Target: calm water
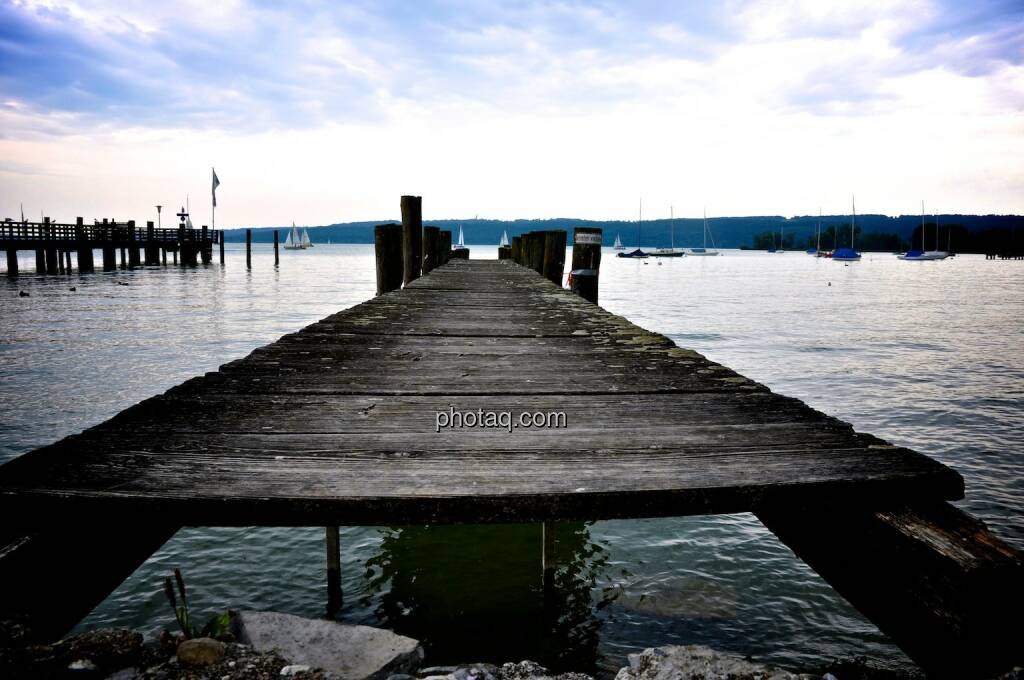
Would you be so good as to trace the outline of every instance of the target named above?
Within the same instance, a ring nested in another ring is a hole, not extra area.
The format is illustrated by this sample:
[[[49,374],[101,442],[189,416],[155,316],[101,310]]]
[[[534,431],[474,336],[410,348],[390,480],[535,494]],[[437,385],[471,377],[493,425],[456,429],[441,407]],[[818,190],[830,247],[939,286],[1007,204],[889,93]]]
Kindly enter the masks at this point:
[[[615,259],[608,250],[602,270],[601,301],[605,307],[855,426],[933,456],[956,468],[968,481],[965,507],[1015,546],[1024,548],[1024,460],[1024,269],[1019,262],[991,262],[972,255],[933,263],[901,263],[890,255],[871,255],[849,266],[796,253],[776,255],[730,251],[723,257],[641,262]],[[559,559],[557,621],[544,613],[539,592],[540,533],[536,526],[343,528],[344,620],[390,627],[425,640],[430,662],[537,659],[562,667],[614,672],[628,652],[658,644],[704,643],[787,665],[808,666],[859,654],[896,668],[910,668],[910,661],[787,550],[751,515],[739,515],[561,525],[558,532]],[[284,252],[276,272],[269,247],[257,247],[251,274],[244,267],[244,251],[229,245],[227,266],[182,270],[174,267],[77,277],[23,277],[0,282],[0,461],[107,419],[124,408],[371,295],[375,286],[371,246],[323,246],[301,253]],[[81,625],[128,625],[153,634],[174,622],[159,587],[163,576],[176,565],[183,568],[197,609],[204,615],[231,606],[321,615],[325,603],[323,531],[316,529],[182,529]],[[472,247],[476,257],[496,257],[494,247]]]

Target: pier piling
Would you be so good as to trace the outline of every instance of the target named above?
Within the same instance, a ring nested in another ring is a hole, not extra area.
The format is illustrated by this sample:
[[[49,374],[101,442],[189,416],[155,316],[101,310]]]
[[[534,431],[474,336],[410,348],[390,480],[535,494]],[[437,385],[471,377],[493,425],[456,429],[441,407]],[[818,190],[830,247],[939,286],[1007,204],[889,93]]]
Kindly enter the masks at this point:
[[[443,230],[439,232],[439,252],[440,264],[445,264],[451,259],[451,251],[452,233],[448,230]]]
[[[327,588],[328,592],[327,613],[331,618],[342,609],[343,595],[341,583],[340,544],[340,537],[339,526],[330,526],[325,529],[326,558],[327,564]]]
[[[521,236],[513,236],[510,248],[510,258],[513,262],[520,263],[520,259],[522,238]]]
[[[601,228],[579,227],[574,230],[571,270],[571,290],[590,302],[597,304],[598,300],[598,283],[601,258],[601,246],[603,235]]]
[[[17,254],[17,250],[13,248],[6,249],[7,272],[8,276],[16,276],[19,274]]]
[[[542,270],[542,275],[553,283],[561,287],[563,278],[566,248],[566,232],[562,230],[550,230],[545,233],[544,242],[544,250]]]
[[[252,229],[246,229],[246,263],[247,269],[251,269],[251,260],[252,238]]]
[[[426,275],[440,264],[438,256],[439,246],[439,235],[440,229],[435,226],[427,226],[423,228],[423,257],[422,274]]]
[[[274,230],[273,234],[274,252],[274,263],[275,267],[279,266],[279,234],[278,230]]]
[[[383,224],[374,226],[374,235],[376,268],[377,296],[402,287],[404,272],[403,249],[403,227],[399,224]]]
[[[406,196],[400,198],[403,233],[404,284],[407,285],[419,277],[421,273],[422,251],[422,199],[418,196]]]

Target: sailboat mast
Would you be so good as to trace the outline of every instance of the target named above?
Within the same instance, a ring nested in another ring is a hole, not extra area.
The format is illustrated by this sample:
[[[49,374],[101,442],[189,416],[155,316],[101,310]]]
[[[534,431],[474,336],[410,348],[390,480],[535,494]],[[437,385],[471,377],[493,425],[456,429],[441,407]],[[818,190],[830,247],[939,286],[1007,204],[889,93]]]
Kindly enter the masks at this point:
[[[851,249],[854,249],[855,223],[856,212],[855,211],[855,196],[851,196],[852,208],[851,231]]]
[[[638,250],[640,248],[642,220],[642,198],[640,198],[639,205],[638,233],[637,246]]]
[[[706,206],[703,209],[703,245],[706,250],[707,229]]]
[[[817,233],[816,254],[820,253],[821,247],[820,248],[821,225],[821,207],[819,207],[819,218],[817,228]]]

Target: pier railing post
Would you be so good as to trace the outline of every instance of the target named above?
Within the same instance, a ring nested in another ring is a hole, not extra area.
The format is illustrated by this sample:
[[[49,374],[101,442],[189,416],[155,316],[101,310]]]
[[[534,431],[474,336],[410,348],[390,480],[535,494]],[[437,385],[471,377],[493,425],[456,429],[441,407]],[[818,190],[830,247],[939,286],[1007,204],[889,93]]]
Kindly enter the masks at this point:
[[[400,202],[402,219],[403,239],[404,282],[406,286],[421,275],[422,251],[422,200],[420,196],[401,196]]]
[[[251,260],[252,238],[252,229],[246,229],[246,263],[247,269],[251,269]]]
[[[327,569],[327,584],[328,594],[327,613],[331,618],[341,610],[343,599],[341,580],[340,549],[340,532],[337,526],[326,527],[325,534]]]
[[[566,232],[562,230],[545,231],[542,273],[544,277],[561,287],[564,270],[566,247]]]
[[[601,245],[603,237],[602,229],[589,227],[579,227],[574,230],[572,259],[570,277],[572,291],[589,301],[598,304],[598,285],[601,256]]]
[[[403,227],[399,224],[383,224],[374,226],[374,234],[376,269],[377,296],[401,287],[404,273],[403,252]]]
[[[427,226],[423,228],[423,258],[422,273],[424,276],[438,266],[439,233],[440,229],[435,226]]]

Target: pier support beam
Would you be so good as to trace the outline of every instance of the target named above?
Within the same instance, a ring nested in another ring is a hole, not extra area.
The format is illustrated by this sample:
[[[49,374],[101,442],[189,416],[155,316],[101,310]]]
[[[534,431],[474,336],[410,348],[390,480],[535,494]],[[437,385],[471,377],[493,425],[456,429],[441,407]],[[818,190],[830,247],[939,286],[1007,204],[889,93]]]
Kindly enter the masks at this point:
[[[571,270],[570,275],[572,291],[589,301],[598,304],[598,285],[601,256],[602,230],[598,228],[578,227],[574,231]]]
[[[1024,648],[1020,644],[1020,612],[1024,610],[1024,556],[990,533],[984,524],[947,503],[937,502],[883,511],[857,510],[819,512],[802,508],[759,510],[756,516],[802,559],[885,633],[928,673],[928,677],[968,679],[989,678],[1024,662]]]
[[[439,249],[439,228],[434,226],[427,226],[423,228],[423,253],[422,274],[426,275],[439,265],[438,251]]]
[[[46,264],[45,251],[41,248],[37,248],[35,251],[35,255],[36,273],[45,273],[46,268]]]
[[[252,229],[246,229],[246,263],[247,269],[251,269],[251,260],[252,238]]]
[[[219,249],[219,261],[222,266],[225,262],[224,243],[224,232],[222,231],[218,233]]]
[[[19,272],[17,254],[17,249],[12,247],[6,250],[7,274],[9,276],[17,276]]]
[[[55,274],[59,273],[58,253],[56,245],[47,245],[45,248],[45,270],[47,274]],[[45,238],[49,241],[52,237],[50,219],[49,217],[44,217],[43,233]]]
[[[278,230],[274,230],[274,263],[275,267],[279,266],[279,234]]]
[[[341,581],[340,546],[340,532],[337,526],[325,528],[326,559],[327,563],[327,588],[328,592],[327,613],[330,618],[334,616],[342,609],[343,597]]]
[[[396,224],[375,225],[374,232],[376,270],[377,296],[402,287],[404,268],[402,243],[403,233],[402,225]]]
[[[422,199],[418,196],[402,196],[400,202],[402,219],[403,235],[404,283],[406,286],[421,275],[422,249]]]
[[[72,270],[72,263],[71,250],[64,250],[65,264],[65,273],[71,274]]]
[[[89,241],[85,232],[83,217],[76,217],[75,233],[77,244],[77,256],[79,273],[93,273],[95,269],[94,262],[92,245]]]
[[[199,246],[199,252],[201,260],[204,265],[208,265],[212,260],[212,242],[209,236],[208,226],[204,225],[201,228],[201,234]]]
[[[133,269],[141,266],[140,253],[137,241],[136,225],[134,219],[127,222],[128,248],[128,267]]]

